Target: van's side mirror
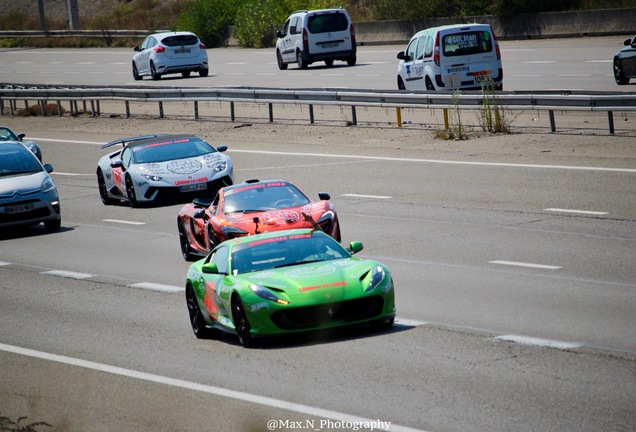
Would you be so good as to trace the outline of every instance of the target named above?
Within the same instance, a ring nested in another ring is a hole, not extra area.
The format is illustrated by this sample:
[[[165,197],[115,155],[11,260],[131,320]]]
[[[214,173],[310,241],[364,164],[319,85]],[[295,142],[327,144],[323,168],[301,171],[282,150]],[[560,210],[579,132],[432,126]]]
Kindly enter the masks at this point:
[[[135,48],[134,46],[134,51],[139,52],[137,51],[141,51],[140,47],[136,46]]]
[[[279,38],[283,38],[284,36],[283,34],[280,30],[276,32],[276,36]]]
[[[409,56],[403,51],[400,51],[397,55],[397,59],[401,60],[408,61],[410,60]]]

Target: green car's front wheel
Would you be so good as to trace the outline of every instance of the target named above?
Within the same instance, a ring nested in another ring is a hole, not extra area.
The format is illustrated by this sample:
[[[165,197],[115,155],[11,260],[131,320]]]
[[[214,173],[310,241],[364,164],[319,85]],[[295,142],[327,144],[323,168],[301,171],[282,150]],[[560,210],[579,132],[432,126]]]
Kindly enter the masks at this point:
[[[186,286],[186,300],[190,321],[193,332],[198,339],[207,339],[213,335],[213,331],[205,326],[205,322],[197,300],[195,292],[191,285]]]
[[[248,348],[252,346],[252,339],[250,331],[251,328],[248,319],[243,302],[238,295],[234,295],[232,302],[232,309],[233,319],[239,342],[244,348]]]

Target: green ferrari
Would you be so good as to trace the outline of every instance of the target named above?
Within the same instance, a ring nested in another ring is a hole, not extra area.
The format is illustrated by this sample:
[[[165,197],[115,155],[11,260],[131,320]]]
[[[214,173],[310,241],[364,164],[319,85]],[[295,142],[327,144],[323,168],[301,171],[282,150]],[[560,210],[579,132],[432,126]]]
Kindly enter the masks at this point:
[[[351,256],[363,248],[362,242],[351,242],[349,250],[320,230],[298,229],[240,237],[223,242],[213,249],[207,257],[192,264],[188,270],[185,294],[191,325],[196,338],[209,338],[219,331],[236,334],[241,346],[250,347],[256,338],[317,330],[362,323],[370,323],[381,326],[392,326],[396,312],[393,282],[389,269],[381,263]]]

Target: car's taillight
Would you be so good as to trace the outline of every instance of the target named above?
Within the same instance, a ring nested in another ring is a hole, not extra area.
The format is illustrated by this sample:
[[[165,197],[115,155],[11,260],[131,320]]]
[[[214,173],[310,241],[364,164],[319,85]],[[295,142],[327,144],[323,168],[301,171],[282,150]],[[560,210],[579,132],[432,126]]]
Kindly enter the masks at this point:
[[[206,47],[204,43],[200,43],[199,46],[200,49],[206,49]]]
[[[350,33],[352,45],[355,46],[356,39],[355,36],[355,32],[353,23],[351,23],[350,28]]]
[[[440,38],[439,31],[436,36],[434,51],[434,63],[438,66],[440,66]]]
[[[304,27],[302,31],[303,47],[304,51],[307,52],[309,51],[308,34],[306,29]]]
[[[165,51],[165,47],[161,45],[159,45],[153,49],[157,53],[161,53]]]
[[[500,48],[499,47],[496,36],[493,30],[493,37],[495,42],[496,52],[497,59],[500,60],[501,58]]]

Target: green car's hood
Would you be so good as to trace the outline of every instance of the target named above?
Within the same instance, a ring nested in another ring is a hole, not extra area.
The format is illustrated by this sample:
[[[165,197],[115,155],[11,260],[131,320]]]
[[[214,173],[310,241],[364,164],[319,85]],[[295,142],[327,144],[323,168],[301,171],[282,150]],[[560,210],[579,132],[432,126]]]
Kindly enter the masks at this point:
[[[379,264],[366,260],[362,261],[356,258],[346,258],[298,265],[244,274],[244,281],[270,288],[274,291],[281,291],[285,293],[291,302],[297,304],[306,302],[327,301],[339,301],[360,296],[368,285],[368,276],[373,268]]]

